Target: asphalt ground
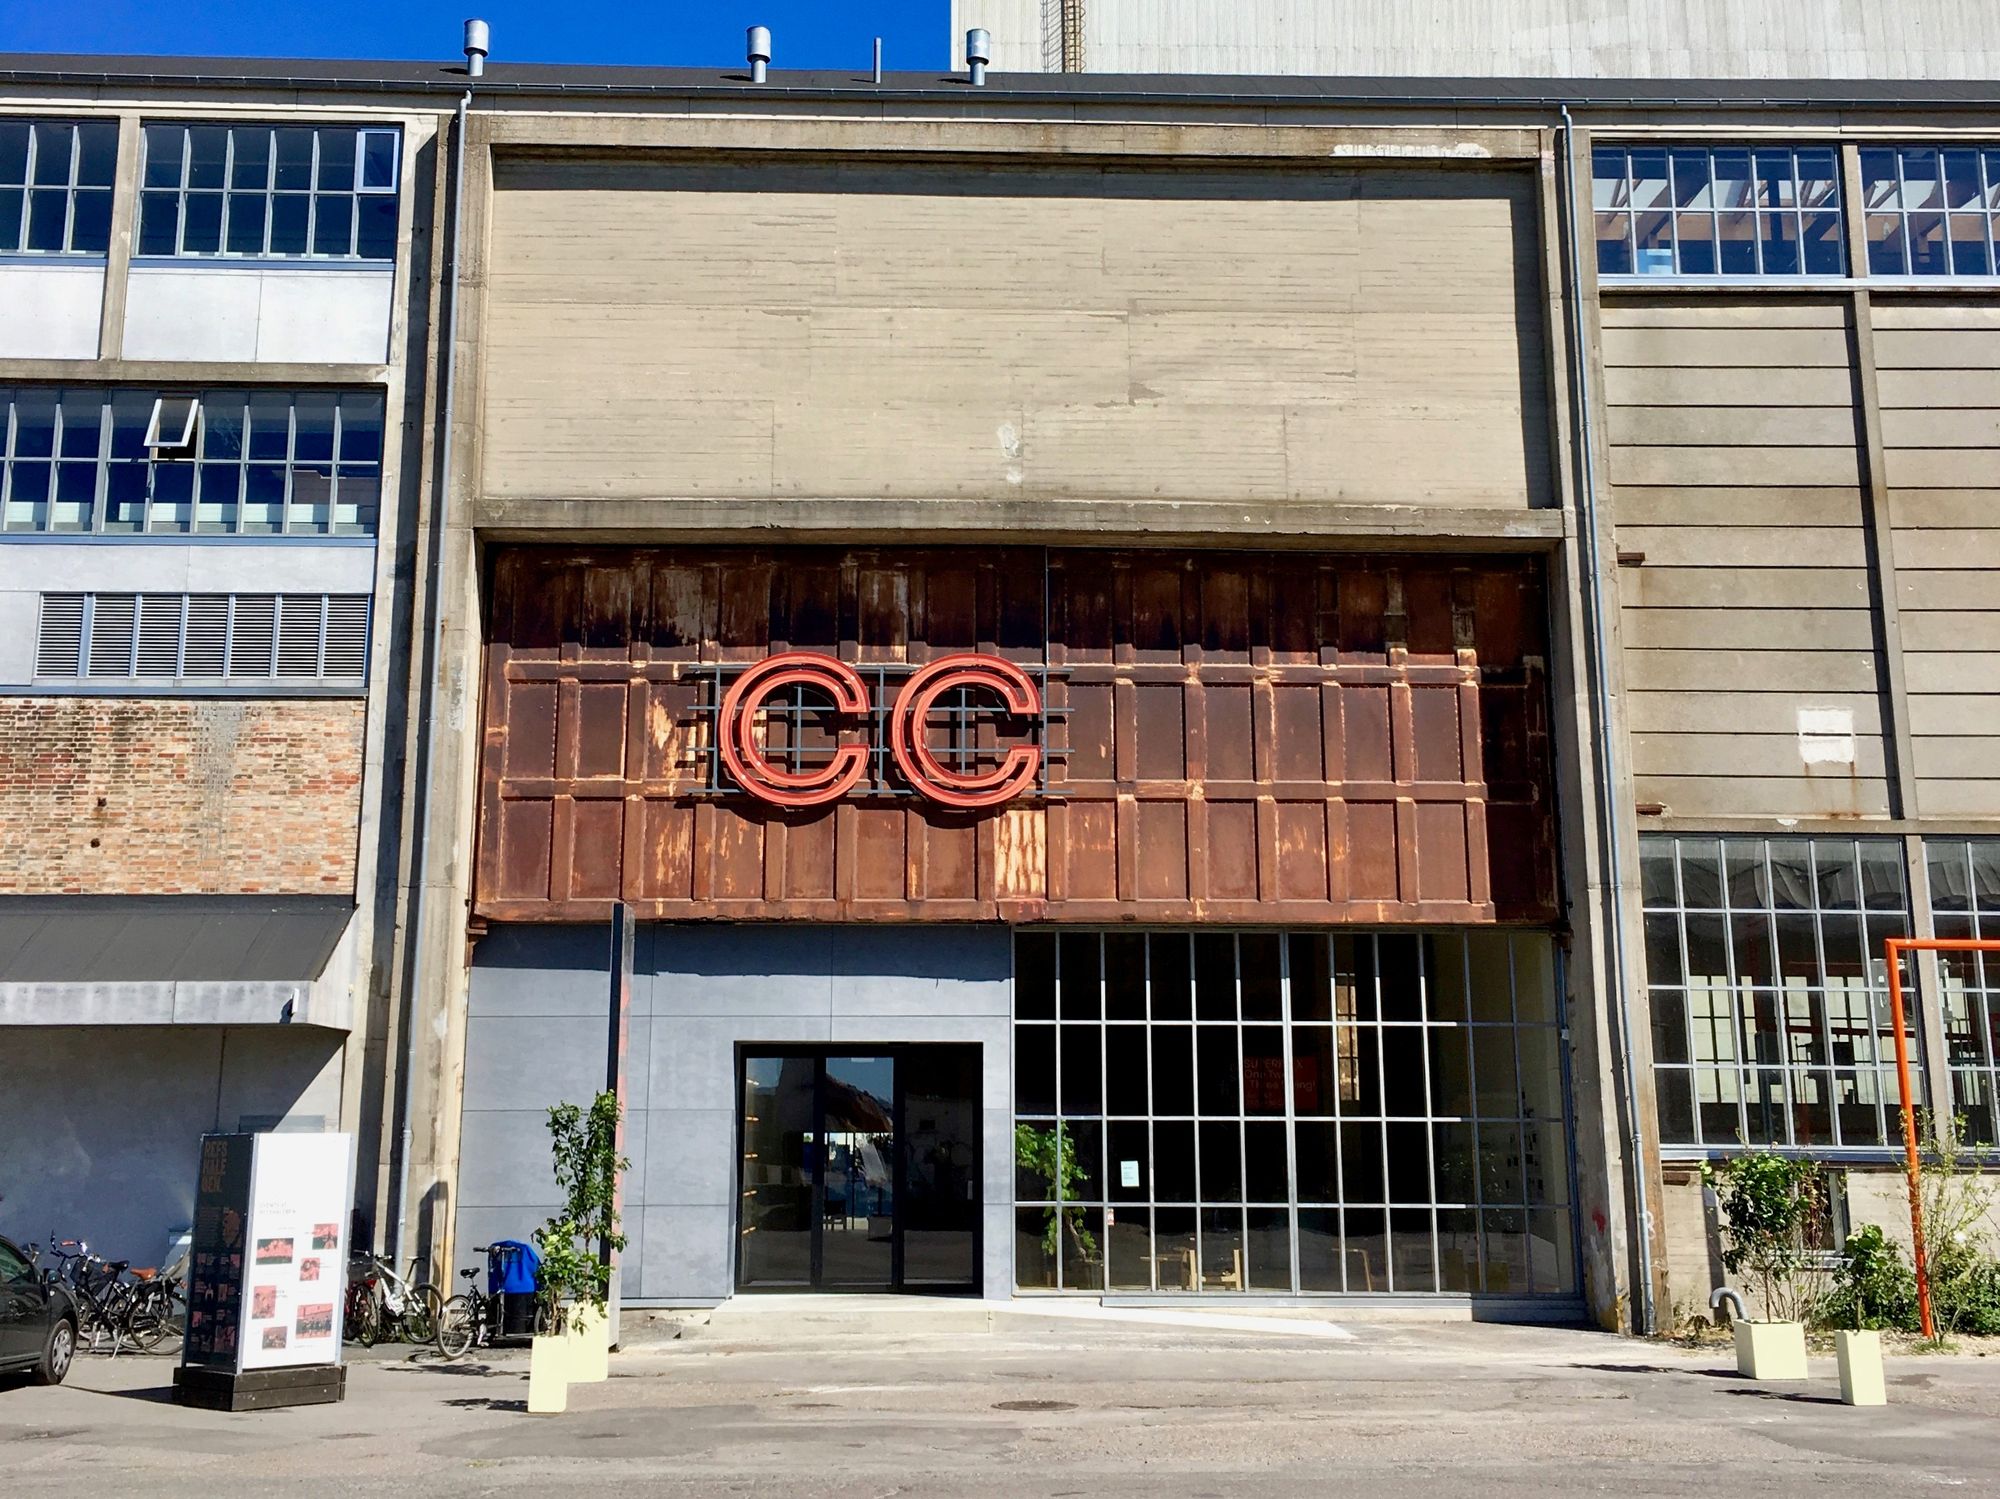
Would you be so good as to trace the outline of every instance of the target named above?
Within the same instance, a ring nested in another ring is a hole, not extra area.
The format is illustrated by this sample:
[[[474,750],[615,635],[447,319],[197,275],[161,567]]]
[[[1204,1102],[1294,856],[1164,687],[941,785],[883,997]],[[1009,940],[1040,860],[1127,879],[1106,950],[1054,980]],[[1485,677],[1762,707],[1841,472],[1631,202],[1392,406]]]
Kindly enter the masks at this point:
[[[572,1387],[565,1415],[526,1414],[526,1355],[512,1350],[447,1364],[394,1347],[354,1357],[343,1404],[234,1415],[184,1409],[171,1403],[171,1357],[80,1357],[65,1387],[0,1386],[0,1471],[7,1496],[139,1494],[214,1499],[275,1494],[518,1494],[1080,1496],[1359,1495],[1374,1499],[1572,1494],[1845,1497],[2000,1491],[2000,1359],[1975,1352],[1891,1358],[1887,1408],[1842,1407],[1832,1359],[1815,1359],[1805,1384],[1762,1388],[1738,1377],[1726,1348],[1692,1350],[1583,1331],[1466,1324],[1326,1323],[1317,1316],[1205,1318],[1184,1313],[1046,1316],[967,1304],[928,1314],[778,1305],[639,1330],[603,1384]]]

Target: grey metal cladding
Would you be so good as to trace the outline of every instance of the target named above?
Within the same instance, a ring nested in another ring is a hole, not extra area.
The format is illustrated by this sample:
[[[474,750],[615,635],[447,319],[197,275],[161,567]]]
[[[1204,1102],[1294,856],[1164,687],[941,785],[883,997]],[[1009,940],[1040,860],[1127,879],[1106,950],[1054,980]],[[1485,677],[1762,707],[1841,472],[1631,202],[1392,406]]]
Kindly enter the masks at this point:
[[[0,983],[310,981],[319,977],[355,908],[346,897],[136,896],[16,897],[0,900]]]

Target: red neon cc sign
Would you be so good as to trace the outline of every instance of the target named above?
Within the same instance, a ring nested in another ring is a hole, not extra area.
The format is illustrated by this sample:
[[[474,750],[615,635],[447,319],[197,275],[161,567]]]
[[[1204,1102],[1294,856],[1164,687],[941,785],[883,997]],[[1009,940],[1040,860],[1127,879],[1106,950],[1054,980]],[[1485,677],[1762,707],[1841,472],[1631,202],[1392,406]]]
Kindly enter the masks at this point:
[[[866,718],[870,705],[866,685],[855,668],[835,658],[804,652],[786,652],[769,658],[740,675],[724,696],[718,722],[719,751],[728,773],[747,794],[779,807],[801,808],[835,801],[853,791],[866,769],[868,747],[854,741],[838,745],[828,764],[803,771],[787,771],[773,764],[757,740],[754,720],[767,699],[781,688],[805,684],[829,695],[838,718]],[[901,773],[918,794],[951,808],[974,809],[1000,805],[1031,786],[1041,766],[1039,747],[1013,746],[997,768],[976,773],[947,768],[928,744],[924,729],[930,711],[943,694],[966,687],[995,693],[1008,715],[1039,715],[1042,705],[1038,687],[1019,666],[996,657],[962,652],[920,667],[901,687],[890,715],[891,752]]]

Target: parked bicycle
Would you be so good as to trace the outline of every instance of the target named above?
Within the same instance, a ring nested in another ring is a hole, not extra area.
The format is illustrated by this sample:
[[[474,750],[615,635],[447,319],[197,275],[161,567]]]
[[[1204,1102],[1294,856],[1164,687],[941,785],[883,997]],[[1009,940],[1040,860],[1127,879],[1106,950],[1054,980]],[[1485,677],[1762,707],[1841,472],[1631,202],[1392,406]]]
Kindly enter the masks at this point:
[[[113,1357],[126,1345],[150,1353],[171,1336],[178,1336],[184,1327],[185,1295],[179,1276],[152,1268],[134,1269],[127,1260],[108,1261],[90,1252],[87,1241],[57,1240],[52,1237],[44,1252],[55,1262],[44,1274],[69,1290],[78,1313],[79,1333],[93,1353],[108,1339]]]
[[[533,1271],[532,1250],[515,1240],[492,1246],[476,1246],[471,1252],[488,1257],[488,1287],[482,1291],[478,1284],[478,1268],[463,1269],[458,1273],[467,1283],[465,1291],[447,1300],[437,1323],[436,1344],[441,1357],[456,1360],[476,1346],[489,1348],[500,1337],[518,1333],[524,1329],[505,1327],[507,1295],[497,1283],[495,1267],[502,1255],[524,1251],[523,1259],[531,1278]],[[548,1332],[552,1319],[548,1310],[537,1298],[533,1315],[533,1333],[540,1334]]]
[[[366,1347],[386,1339],[426,1344],[435,1338],[445,1301],[438,1289],[426,1281],[412,1283],[374,1253],[360,1253],[350,1259],[346,1312],[346,1337]],[[414,1257],[408,1274],[413,1277],[418,1273],[418,1261]]]

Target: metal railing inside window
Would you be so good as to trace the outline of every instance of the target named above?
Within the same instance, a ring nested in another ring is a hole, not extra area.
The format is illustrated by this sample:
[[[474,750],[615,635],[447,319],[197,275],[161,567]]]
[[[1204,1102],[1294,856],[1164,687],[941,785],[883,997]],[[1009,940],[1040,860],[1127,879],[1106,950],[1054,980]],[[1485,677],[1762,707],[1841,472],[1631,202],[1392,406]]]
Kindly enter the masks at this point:
[[[1962,1126],[1962,1138],[1984,1146],[2000,1141],[2000,956],[1983,952],[1947,952],[1938,954],[1942,987],[1944,1037],[1952,1084],[1953,1109]],[[1936,937],[1951,939],[2000,939],[2000,838],[1927,839],[1925,848]]]
[[[1834,147],[1741,147],[1600,145],[1593,152],[1593,202],[1601,277],[1836,277],[1846,274],[1838,153]]]
[[[156,123],[145,126],[137,254],[144,256],[278,258],[391,262],[395,255],[401,138],[395,129],[340,126],[181,125]]]
[[[105,255],[109,244],[112,192],[116,168],[118,126],[114,121],[64,122],[0,120],[0,254]]]
[[[1655,1075],[1662,1146],[1697,1153],[1765,1146],[1811,1150],[1891,1149],[1899,1139],[1898,1092],[1882,945],[1886,938],[1910,933],[1909,906],[1900,840],[1819,838],[1765,839],[1648,835],[1641,840],[1641,870]]]
[[[2000,149],[1919,147],[1863,148],[1859,154],[1870,274],[1881,276],[1938,277],[1991,277],[1996,272],[1995,232],[2000,226]]]
[[[0,386],[0,530],[8,533],[233,535],[238,536],[369,536],[377,529],[381,484],[384,401],[379,392],[293,392],[258,390],[159,391]]]

